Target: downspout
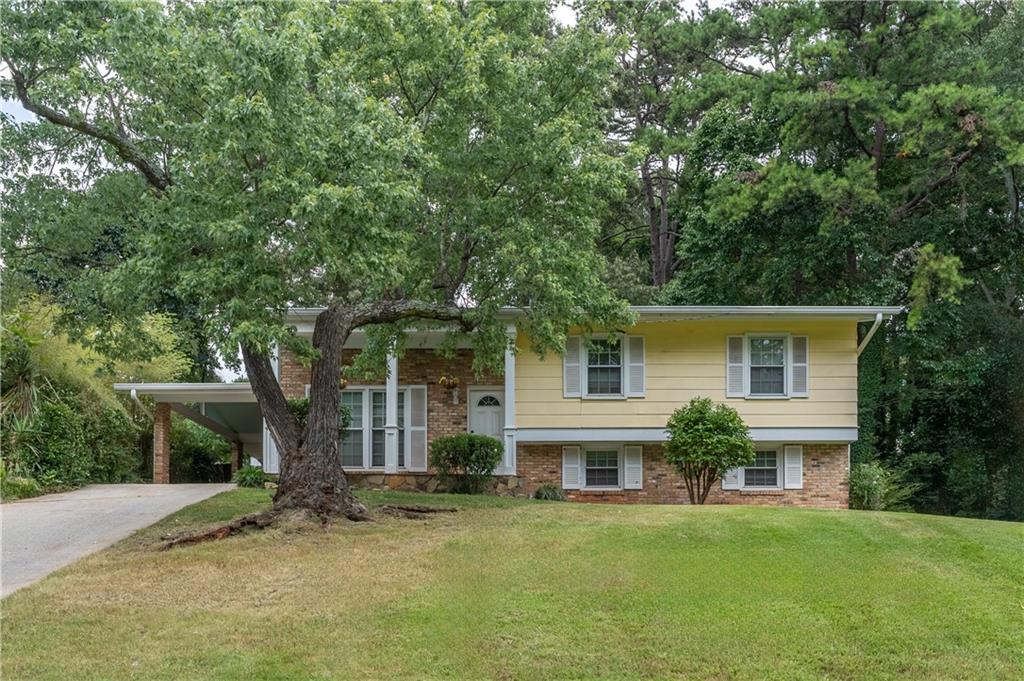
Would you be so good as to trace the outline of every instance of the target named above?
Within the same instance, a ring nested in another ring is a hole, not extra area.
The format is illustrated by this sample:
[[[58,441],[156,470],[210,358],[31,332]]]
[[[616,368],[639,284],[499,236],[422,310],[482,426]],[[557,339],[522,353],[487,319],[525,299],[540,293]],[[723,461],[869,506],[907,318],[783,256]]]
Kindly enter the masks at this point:
[[[857,348],[857,355],[860,356],[880,326],[883,320],[883,313],[876,313],[875,320],[873,324]]]
[[[149,411],[148,407],[144,404],[138,396],[137,391],[134,387],[130,391],[130,397],[138,406],[148,417],[153,418],[153,414]]]

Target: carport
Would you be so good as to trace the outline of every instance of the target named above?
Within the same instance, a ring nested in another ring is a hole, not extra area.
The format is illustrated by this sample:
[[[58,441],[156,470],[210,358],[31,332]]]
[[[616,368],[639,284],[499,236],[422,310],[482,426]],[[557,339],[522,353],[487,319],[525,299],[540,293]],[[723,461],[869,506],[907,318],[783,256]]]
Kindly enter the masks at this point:
[[[116,391],[129,393],[136,401],[143,395],[151,397],[155,401],[153,443],[153,483],[170,483],[170,443],[172,411],[209,429],[227,440],[232,448],[231,462],[232,472],[241,466],[247,454],[263,461],[263,421],[260,409],[248,383],[118,383],[114,387]]]

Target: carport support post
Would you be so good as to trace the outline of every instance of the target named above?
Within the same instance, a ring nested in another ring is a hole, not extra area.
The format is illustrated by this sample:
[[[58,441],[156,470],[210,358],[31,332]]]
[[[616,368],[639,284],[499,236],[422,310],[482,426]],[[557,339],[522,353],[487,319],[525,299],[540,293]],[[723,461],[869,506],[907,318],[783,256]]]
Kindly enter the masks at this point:
[[[241,442],[236,441],[231,443],[230,461],[232,475],[243,465],[243,446]]]
[[[169,403],[159,401],[155,406],[154,414],[153,435],[154,440],[153,449],[153,482],[157,484],[170,484],[170,449],[171,427],[171,407]]]

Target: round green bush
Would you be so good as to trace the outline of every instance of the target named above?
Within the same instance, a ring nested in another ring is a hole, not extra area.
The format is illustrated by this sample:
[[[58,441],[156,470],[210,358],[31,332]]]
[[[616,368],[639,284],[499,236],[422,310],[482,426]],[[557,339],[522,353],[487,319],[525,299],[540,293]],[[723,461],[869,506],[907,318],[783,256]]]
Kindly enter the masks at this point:
[[[482,491],[485,484],[502,458],[503,448],[501,441],[488,436],[468,433],[438,438],[431,443],[430,463],[442,481],[452,492],[474,494]]]

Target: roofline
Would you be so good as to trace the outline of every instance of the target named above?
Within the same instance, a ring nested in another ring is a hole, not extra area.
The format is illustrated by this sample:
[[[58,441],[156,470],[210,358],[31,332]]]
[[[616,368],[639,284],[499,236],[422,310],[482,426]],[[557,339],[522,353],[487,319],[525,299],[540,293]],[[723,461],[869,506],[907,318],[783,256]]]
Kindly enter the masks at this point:
[[[873,321],[879,313],[885,318],[890,318],[903,313],[905,309],[900,306],[629,306],[628,310],[641,319],[678,319],[709,318],[729,316],[742,317],[789,317],[854,319],[858,321]],[[289,308],[287,315],[288,320],[294,322],[314,322],[315,318],[324,308]],[[505,307],[499,313],[500,318],[512,319],[525,313],[525,308]]]

